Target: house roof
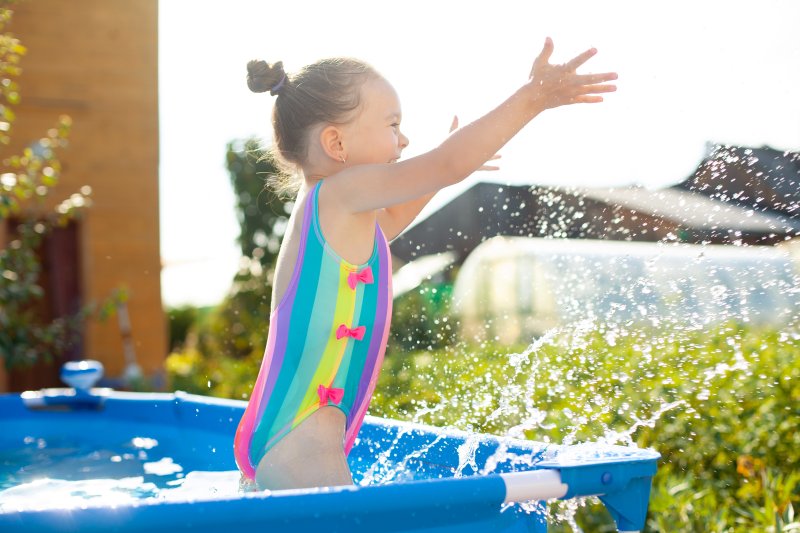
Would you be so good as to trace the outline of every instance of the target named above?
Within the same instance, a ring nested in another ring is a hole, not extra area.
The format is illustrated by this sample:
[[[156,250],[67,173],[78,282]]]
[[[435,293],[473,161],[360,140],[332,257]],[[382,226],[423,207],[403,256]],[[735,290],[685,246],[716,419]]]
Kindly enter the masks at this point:
[[[627,187],[623,188],[572,188],[567,191],[592,199],[624,207],[668,219],[693,228],[705,230],[723,228],[753,232],[787,231],[787,229],[800,230],[800,222],[776,214],[759,212],[753,209],[711,199],[707,196],[674,188],[651,190],[639,187]]]
[[[800,221],[775,212],[765,212],[745,206],[732,204],[701,194],[677,188],[652,190],[638,187],[596,188],[530,186],[526,185],[506,185],[482,182],[470,188],[424,220],[410,228],[391,243],[392,253],[401,261],[410,261],[428,255],[453,251],[461,261],[484,240],[498,235],[513,236],[545,237],[551,229],[550,222],[554,211],[559,212],[561,202],[571,209],[588,201],[604,210],[604,206],[614,209],[621,208],[670,221],[675,225],[693,231],[697,238],[708,239],[710,235],[725,240],[731,233],[750,237],[750,242],[770,243],[800,233]],[[596,224],[585,231],[576,233],[572,238],[604,238],[605,228]],[[637,236],[642,240],[658,239],[654,233]],[[607,239],[621,238],[610,226]],[[634,231],[623,234],[627,236],[636,236]]]
[[[726,145],[709,145],[708,153],[695,172],[674,188],[689,190],[730,204],[746,206],[758,211],[775,213],[791,219],[800,220],[800,152],[782,151],[766,146],[759,148],[742,147]]]

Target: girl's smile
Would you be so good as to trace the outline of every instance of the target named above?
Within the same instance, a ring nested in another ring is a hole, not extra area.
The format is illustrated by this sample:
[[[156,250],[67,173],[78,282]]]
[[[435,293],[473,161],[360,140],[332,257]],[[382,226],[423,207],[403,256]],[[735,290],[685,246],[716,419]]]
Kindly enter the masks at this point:
[[[365,82],[361,88],[362,103],[355,118],[349,123],[341,127],[343,136],[342,145],[347,155],[346,159],[348,164],[363,164],[396,163],[400,158],[403,150],[410,142],[400,129],[400,123],[402,118],[400,101],[393,87],[383,78],[376,77]]]

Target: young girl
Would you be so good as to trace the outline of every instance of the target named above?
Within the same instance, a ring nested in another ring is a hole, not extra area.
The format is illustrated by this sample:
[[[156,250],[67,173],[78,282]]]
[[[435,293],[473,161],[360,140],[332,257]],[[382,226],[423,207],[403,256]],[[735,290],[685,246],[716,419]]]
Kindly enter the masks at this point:
[[[569,104],[601,102],[600,93],[615,91],[615,73],[577,75],[576,70],[597,52],[593,48],[562,65],[549,64],[554,43],[548,38],[530,73],[529,80],[498,107],[476,121],[452,133],[440,146],[415,158],[399,161],[409,141],[400,130],[401,106],[393,87],[371,67],[354,59],[326,59],[310,65],[293,75],[286,75],[280,62],[270,65],[260,60],[248,63],[248,85],[252,91],[277,95],[273,115],[274,151],[299,179],[294,185],[297,198],[278,256],[273,285],[272,306],[265,356],[249,402],[235,436],[234,453],[244,481],[271,490],[353,484],[346,459],[367,410],[384,355],[392,310],[390,241],[408,226],[437,191],[464,179],[490,159],[510,139],[543,110]]]

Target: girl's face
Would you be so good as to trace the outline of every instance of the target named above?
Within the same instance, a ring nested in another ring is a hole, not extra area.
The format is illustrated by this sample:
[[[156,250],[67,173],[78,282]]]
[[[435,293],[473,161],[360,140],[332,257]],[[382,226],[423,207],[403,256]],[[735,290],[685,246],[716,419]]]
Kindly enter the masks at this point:
[[[401,156],[402,150],[408,145],[409,139],[400,132],[401,110],[399,99],[393,87],[383,78],[370,78],[361,88],[361,103],[358,114],[354,120],[341,128],[344,134],[343,144],[348,164],[364,164],[395,163]]]

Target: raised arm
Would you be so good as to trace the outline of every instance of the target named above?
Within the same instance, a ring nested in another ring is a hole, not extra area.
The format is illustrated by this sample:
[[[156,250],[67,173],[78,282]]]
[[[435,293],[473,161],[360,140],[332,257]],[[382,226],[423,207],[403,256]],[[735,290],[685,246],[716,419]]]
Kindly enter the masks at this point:
[[[481,166],[538,114],[547,109],[575,103],[593,103],[602,101],[601,93],[614,91],[616,87],[605,83],[617,78],[615,73],[578,75],[575,70],[597,53],[592,48],[563,65],[550,65],[549,60],[553,50],[552,40],[548,37],[542,51],[534,62],[528,82],[497,107],[482,117],[455,132],[436,148],[419,156],[393,164],[361,165],[348,168],[329,178],[329,194],[335,195],[341,206],[353,213],[389,208],[434,193],[444,187],[461,181]]]
[[[393,240],[409,226],[435,195],[438,190],[415,199],[379,210],[377,216],[382,229],[388,240]],[[499,170],[499,166],[489,165],[483,165],[476,170],[483,171],[492,171]],[[454,116],[449,132],[451,134],[458,129],[458,117]],[[500,159],[500,154],[496,154],[489,159],[492,161]]]

